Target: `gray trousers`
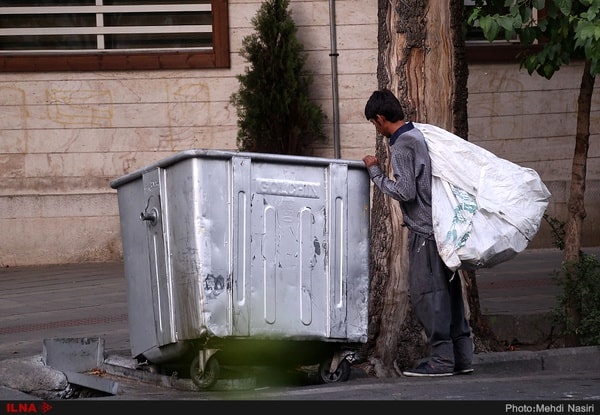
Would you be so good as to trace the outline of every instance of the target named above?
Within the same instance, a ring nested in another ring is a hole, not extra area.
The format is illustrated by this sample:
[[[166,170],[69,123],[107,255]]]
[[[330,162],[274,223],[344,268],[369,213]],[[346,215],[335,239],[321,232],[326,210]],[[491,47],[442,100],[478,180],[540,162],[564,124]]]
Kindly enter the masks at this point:
[[[409,232],[408,246],[409,256],[409,280],[410,302],[417,319],[423,327],[431,350],[429,361],[432,366],[450,370],[471,367],[473,352],[473,344],[470,325],[466,317],[462,295],[460,276],[448,269],[439,255],[435,240],[426,238],[413,232]]]

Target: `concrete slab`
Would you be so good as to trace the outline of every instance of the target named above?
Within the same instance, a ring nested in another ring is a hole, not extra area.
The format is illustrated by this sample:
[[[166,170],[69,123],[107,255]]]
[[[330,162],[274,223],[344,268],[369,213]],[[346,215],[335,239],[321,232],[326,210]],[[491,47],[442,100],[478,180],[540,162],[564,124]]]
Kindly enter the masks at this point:
[[[73,372],[69,371],[64,371],[65,374],[69,383],[75,384],[81,386],[103,392],[114,395],[118,394],[121,390],[119,382],[115,382],[115,381],[97,376]]]
[[[46,365],[63,371],[80,372],[88,371],[98,367],[104,362],[104,339],[99,337],[85,337],[83,338],[56,338],[44,339],[43,344],[43,357]]]

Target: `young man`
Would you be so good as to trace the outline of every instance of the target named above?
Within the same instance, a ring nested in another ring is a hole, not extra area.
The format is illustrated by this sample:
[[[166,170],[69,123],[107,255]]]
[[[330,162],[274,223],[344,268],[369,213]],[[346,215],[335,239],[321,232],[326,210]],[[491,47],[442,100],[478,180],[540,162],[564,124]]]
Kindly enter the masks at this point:
[[[422,362],[416,368],[402,372],[406,376],[446,376],[472,372],[473,345],[469,323],[465,316],[460,276],[449,270],[439,255],[433,234],[431,182],[431,164],[426,142],[422,133],[410,122],[405,122],[400,102],[390,90],[374,91],[365,106],[365,117],[376,127],[376,131],[389,139],[390,159],[394,179],[389,178],[380,167],[378,159],[370,154],[363,158],[372,181],[382,192],[399,201],[405,225],[408,229],[409,288],[411,305],[416,316],[424,328],[431,354],[428,359]]]

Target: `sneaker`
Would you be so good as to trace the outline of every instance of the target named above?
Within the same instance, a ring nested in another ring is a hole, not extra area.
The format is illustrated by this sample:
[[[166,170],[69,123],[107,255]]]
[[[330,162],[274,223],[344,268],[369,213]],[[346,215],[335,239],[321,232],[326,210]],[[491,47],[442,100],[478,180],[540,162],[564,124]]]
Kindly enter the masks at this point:
[[[473,373],[474,371],[475,370],[471,367],[456,367],[453,372],[454,375],[469,374]]]
[[[428,362],[424,362],[420,364],[415,368],[401,372],[404,376],[413,377],[435,377],[452,376],[455,372],[445,369],[433,368]]]

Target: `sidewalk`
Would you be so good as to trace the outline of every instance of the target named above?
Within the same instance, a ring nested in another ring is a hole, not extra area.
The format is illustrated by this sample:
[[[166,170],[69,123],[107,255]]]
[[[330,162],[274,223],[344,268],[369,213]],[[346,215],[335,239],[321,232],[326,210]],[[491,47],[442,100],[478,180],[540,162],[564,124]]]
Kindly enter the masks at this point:
[[[0,269],[0,279],[2,286],[0,297],[0,360],[13,357],[28,356],[42,353],[43,340],[47,338],[60,337],[64,338],[93,337],[105,337],[107,351],[113,352],[122,351],[129,353],[129,336],[126,282],[123,272],[123,263],[95,263],[6,268]]]
[[[519,346],[534,346],[538,348],[547,348],[555,345],[556,338],[551,336],[557,332],[552,323],[552,317],[561,288],[557,286],[554,278],[556,272],[560,271],[564,253],[557,249],[536,249],[524,251],[511,260],[490,269],[479,269],[476,274],[481,310],[498,339],[508,344]],[[583,248],[584,252],[595,255],[600,259],[600,247]]]
[[[0,295],[0,363],[6,359],[25,358],[42,354],[44,339],[98,337],[103,338],[106,355],[130,356],[126,282],[123,272],[123,263],[96,263],[5,268],[0,269],[2,288]],[[489,322],[499,339],[511,344],[533,344],[549,340],[552,328],[549,316],[555,306],[559,289],[553,281],[553,271],[559,270],[562,259],[562,252],[550,249],[524,251],[512,260],[491,269],[477,270],[477,281],[482,312]],[[491,367],[506,362],[506,354],[488,353],[484,355],[477,355],[475,364],[489,363]],[[583,250],[600,256],[599,247]],[[516,360],[531,361],[531,355],[525,358],[513,355]],[[564,351],[568,356],[572,356],[571,351]]]

